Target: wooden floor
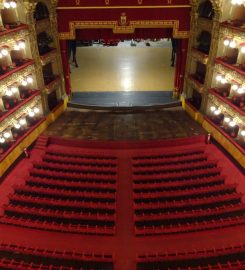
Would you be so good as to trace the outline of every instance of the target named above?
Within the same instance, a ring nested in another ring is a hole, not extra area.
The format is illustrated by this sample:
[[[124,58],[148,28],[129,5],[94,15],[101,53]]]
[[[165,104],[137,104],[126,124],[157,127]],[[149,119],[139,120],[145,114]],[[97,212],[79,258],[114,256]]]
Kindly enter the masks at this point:
[[[97,92],[120,91],[152,91],[173,90],[174,86],[174,76],[175,68],[171,66],[171,48],[167,46],[163,48],[149,47],[142,48],[134,47],[77,47],[77,59],[79,67],[77,68],[72,67],[71,72],[71,84],[73,92],[93,91]]]
[[[141,140],[164,139],[186,137],[196,135],[205,134],[205,131],[181,109],[162,110],[132,113],[121,112],[109,112],[83,111],[73,110],[69,109],[55,122],[49,126],[45,133],[46,135],[53,136],[61,136],[69,138],[73,138],[89,140]]]

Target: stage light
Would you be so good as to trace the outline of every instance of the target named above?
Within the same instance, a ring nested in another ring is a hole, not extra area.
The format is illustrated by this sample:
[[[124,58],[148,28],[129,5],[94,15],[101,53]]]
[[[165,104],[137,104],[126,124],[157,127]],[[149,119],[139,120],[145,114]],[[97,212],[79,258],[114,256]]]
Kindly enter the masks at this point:
[[[35,107],[33,110],[35,114],[39,113],[40,111],[38,107]]]
[[[7,139],[11,137],[9,136],[11,136],[9,132],[4,132],[3,136],[5,136],[3,137]]]
[[[228,117],[225,117],[224,120],[225,123],[228,123],[232,120]]]
[[[222,112],[219,110],[215,110],[214,113],[216,115],[218,115]]]
[[[5,141],[6,140],[2,137],[0,137],[0,143],[4,143]]]
[[[19,124],[22,125],[22,126],[26,124],[26,120],[27,119],[24,118],[20,119]]]

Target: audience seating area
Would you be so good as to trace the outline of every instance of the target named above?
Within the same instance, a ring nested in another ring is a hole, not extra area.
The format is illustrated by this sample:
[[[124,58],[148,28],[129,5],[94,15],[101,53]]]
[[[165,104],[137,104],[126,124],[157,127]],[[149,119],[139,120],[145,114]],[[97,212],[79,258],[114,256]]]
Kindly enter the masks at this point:
[[[42,158],[42,161],[33,162],[33,168],[31,169],[24,185],[14,185],[14,194],[9,195],[9,204],[4,206],[4,215],[0,221],[2,223],[47,230],[78,233],[105,235],[111,235],[115,234],[116,200],[117,159],[113,157],[104,156],[99,154],[95,156],[91,156],[78,150],[63,151],[62,148],[55,151],[47,148]]]
[[[134,142],[89,142],[43,137],[39,138],[30,153],[30,158],[24,158],[19,165],[24,164],[21,175],[17,171],[7,176],[2,185],[10,179],[12,191],[5,192],[6,200],[1,204],[0,229],[0,269],[75,270],[241,270],[245,269],[245,212],[244,195],[241,191],[239,179],[232,179],[234,173],[235,177],[240,177],[240,172],[224,170],[224,166],[231,163],[222,160],[222,153],[212,154],[218,149],[213,145],[206,145],[204,136],[160,142]]]
[[[28,269],[49,270],[72,270],[76,269],[83,270],[113,270],[113,256],[110,254],[82,253],[66,251],[51,250],[45,249],[45,250],[37,248],[25,247],[16,245],[1,243],[0,246],[0,269],[11,269],[15,270],[17,269],[24,270]]]
[[[211,159],[205,152],[205,148],[193,146],[186,150],[180,151],[170,151],[160,155],[146,156],[148,155],[135,156],[132,163],[133,169],[134,208],[135,212],[134,218],[136,235],[149,235],[178,233],[221,228],[245,223],[245,205],[241,203],[241,199],[242,195],[236,192],[236,184],[226,184],[226,178],[222,173],[222,168],[219,168],[216,160]]]
[[[138,255],[137,260],[137,270],[158,270],[162,269],[171,270],[232,270],[238,270],[245,269],[245,245],[239,245],[237,246],[224,248],[204,250],[194,250],[190,252],[174,253],[168,253],[148,254]]]

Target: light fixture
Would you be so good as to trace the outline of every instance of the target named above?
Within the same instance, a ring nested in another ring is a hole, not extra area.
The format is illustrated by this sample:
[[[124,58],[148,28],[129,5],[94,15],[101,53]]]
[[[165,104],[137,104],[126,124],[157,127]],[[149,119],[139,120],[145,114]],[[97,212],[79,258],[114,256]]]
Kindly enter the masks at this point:
[[[2,137],[0,137],[0,143],[4,143],[5,141],[6,140]]]
[[[3,137],[7,139],[11,137],[9,136],[11,136],[9,132],[4,132],[3,136],[5,136]]]
[[[245,55],[245,46],[244,44],[241,48],[241,53],[244,53]]]
[[[218,115],[222,112],[219,110],[215,110],[214,113],[216,115]]]
[[[18,129],[22,126],[18,123],[17,123],[13,126],[17,129]]]
[[[238,85],[234,84],[235,85],[232,85],[231,89],[235,91],[239,88]]]
[[[10,95],[11,97],[13,93],[12,92],[9,88],[8,90],[6,90],[5,94],[10,97]]]
[[[222,84],[226,84],[227,82],[228,81],[224,78],[222,78],[221,81]]]
[[[210,109],[213,113],[216,109],[216,107],[215,106],[211,106]]]
[[[9,9],[11,7],[9,2],[5,2],[4,5],[5,8]]]
[[[20,119],[19,124],[22,125],[22,126],[26,124],[26,120],[27,119],[24,118]]]
[[[19,44],[15,44],[14,46],[14,50],[15,50],[19,51],[20,49],[20,48]]]
[[[240,87],[237,91],[238,94],[243,94],[245,91],[245,89],[242,87]]]
[[[20,40],[18,43],[19,47],[22,49],[23,49],[27,46],[26,45],[24,40]]]
[[[30,111],[29,114],[30,117],[34,117],[35,113],[32,111]]]
[[[219,73],[216,77],[216,79],[217,81],[221,81],[222,77]]]
[[[27,82],[29,83],[33,83],[33,78],[30,76],[29,75],[26,79]]]
[[[35,107],[33,110],[35,114],[39,113],[40,111],[38,107]]]
[[[10,1],[9,3],[12,8],[16,8],[17,4],[15,1]]]
[[[224,41],[224,45],[227,46],[228,46],[230,42],[229,39],[225,39]]]
[[[27,86],[28,82],[25,80],[24,80],[21,82],[22,86]]]
[[[17,87],[13,86],[13,88],[12,86],[10,90],[13,92],[11,93],[17,93],[18,89]]]
[[[8,50],[5,48],[4,47],[1,51],[1,53],[3,56],[7,56],[8,54]]]
[[[1,52],[0,51],[0,60],[3,56]]]
[[[234,127],[236,124],[236,122],[232,121],[228,123],[230,124],[229,125],[232,127]]]
[[[233,39],[229,44],[230,49],[231,48],[235,48],[236,47],[236,43]]]
[[[232,120],[228,117],[225,117],[224,120],[225,123],[228,123]]]
[[[241,132],[241,136],[245,137],[245,130],[242,130]]]

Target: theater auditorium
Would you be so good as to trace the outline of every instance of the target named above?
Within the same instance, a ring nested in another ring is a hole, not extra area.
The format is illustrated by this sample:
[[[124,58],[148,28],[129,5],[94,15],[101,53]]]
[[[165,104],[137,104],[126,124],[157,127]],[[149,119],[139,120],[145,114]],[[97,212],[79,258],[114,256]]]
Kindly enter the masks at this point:
[[[230,270],[245,270],[245,53],[245,0],[0,0],[0,269],[25,270]]]

